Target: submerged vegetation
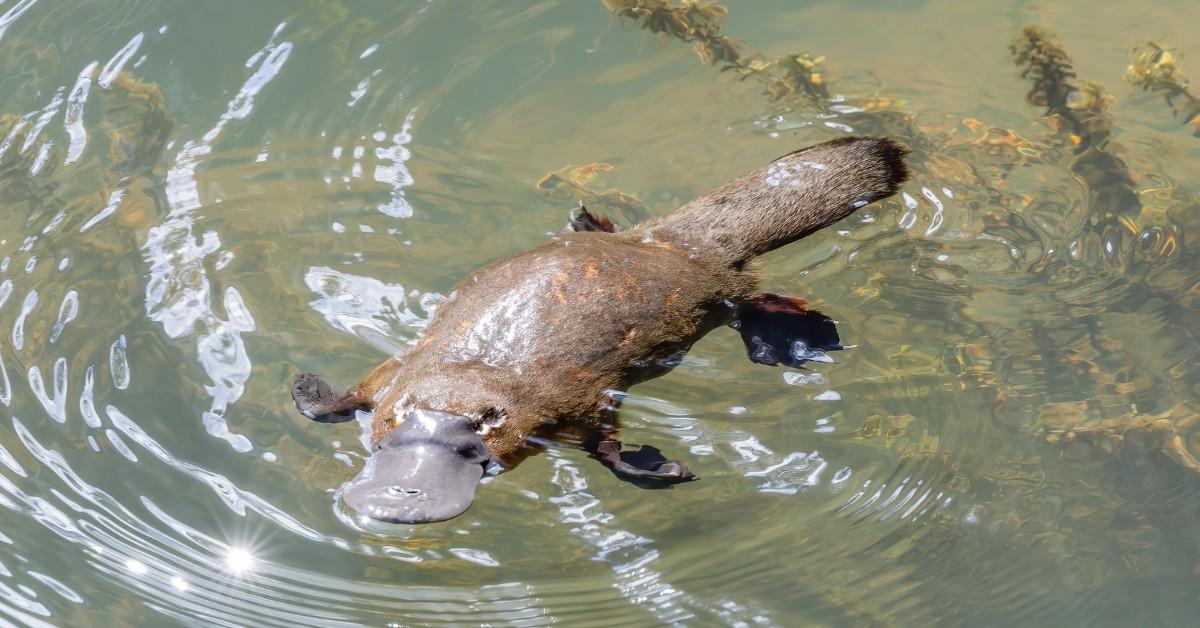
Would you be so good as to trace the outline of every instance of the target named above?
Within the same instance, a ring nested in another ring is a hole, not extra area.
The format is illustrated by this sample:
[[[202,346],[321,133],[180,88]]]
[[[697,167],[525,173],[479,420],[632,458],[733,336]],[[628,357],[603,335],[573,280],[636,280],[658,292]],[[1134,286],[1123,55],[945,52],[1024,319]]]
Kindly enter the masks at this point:
[[[151,169],[160,159],[174,124],[166,113],[165,99],[158,85],[137,80],[124,70],[111,82],[111,89],[102,89],[100,95],[106,105],[101,127],[109,141],[110,160],[117,171],[123,174]]]
[[[1023,29],[1010,48],[1016,65],[1021,68],[1021,77],[1031,80],[1032,86],[1026,97],[1029,104],[1047,107],[1046,115],[1055,123],[1060,136],[1065,136],[1074,147],[1075,158],[1068,165],[1073,174],[1090,189],[1094,220],[1091,228],[1103,239],[1107,250],[1123,250],[1137,233],[1141,205],[1134,180],[1123,160],[1109,150],[1112,123],[1107,112],[1113,100],[1098,83],[1078,80],[1069,55],[1045,30],[1030,26]],[[1129,232],[1126,238],[1119,236],[1122,230]]]
[[[1112,149],[1112,120],[1108,111],[1114,99],[1098,83],[1078,80],[1068,54],[1047,32],[1036,27],[1026,27],[1011,47],[1015,63],[1022,68],[1022,76],[1031,80],[1032,87],[1026,98],[1030,104],[1047,107],[1047,115],[1059,131],[1058,136],[1071,142],[1075,156],[1068,166],[1073,174],[1091,190],[1092,227],[1108,251],[1131,251],[1135,241],[1139,251],[1162,257],[1170,257],[1180,250],[1182,234],[1179,227],[1161,206],[1144,206],[1136,177]],[[1166,189],[1178,190],[1167,178],[1155,177],[1157,197]],[[1190,200],[1173,197],[1170,202],[1181,203],[1180,210],[1192,204]],[[1116,261],[1124,263],[1132,259],[1130,255],[1118,256],[1110,255]]]
[[[808,51],[784,55],[770,61],[760,52],[744,52],[737,41],[720,33],[728,10],[723,4],[702,0],[682,0],[677,3],[673,0],[602,0],[611,12],[619,17],[632,19],[642,28],[656,34],[691,43],[702,62],[719,67],[723,71],[734,71],[743,79],[753,78],[764,82],[767,96],[774,100],[796,95],[804,96],[819,102],[829,96],[825,84],[824,57],[815,57]]]
[[[1134,172],[1121,156],[1110,111],[1115,99],[1100,84],[1080,78],[1067,50],[1050,32],[1032,25],[1021,30],[1009,49],[1029,88],[1024,100],[1043,110],[1048,133],[1033,136],[973,119],[949,122],[936,115],[921,123],[907,105],[878,94],[832,96],[823,58],[800,52],[768,62],[720,33],[729,10],[715,3],[662,0],[603,0],[612,13],[658,35],[693,44],[701,61],[765,83],[769,106],[813,111],[823,119],[834,118],[856,133],[891,135],[909,143],[919,182],[926,176],[961,185],[953,194],[964,215],[948,219],[930,187],[922,192],[938,209],[923,238],[893,245],[878,255],[912,258],[915,278],[879,277],[857,290],[865,296],[907,298],[933,284],[910,285],[923,277],[935,281],[941,293],[925,307],[964,328],[973,328],[978,340],[955,347],[952,361],[905,347],[893,351],[886,376],[864,387],[864,396],[889,394],[885,381],[916,381],[948,370],[958,381],[945,384],[966,398],[978,394],[1016,438],[997,447],[990,458],[954,464],[932,418],[872,414],[851,437],[893,451],[901,464],[926,464],[947,488],[974,495],[980,512],[991,513],[1012,543],[1033,546],[1063,559],[1079,591],[1101,586],[1108,578],[1149,573],[1150,552],[1170,514],[1139,506],[1135,487],[1114,494],[1124,464],[1146,459],[1166,463],[1157,473],[1200,474],[1200,419],[1186,393],[1166,400],[1147,397],[1157,386],[1179,389],[1184,373],[1158,365],[1129,346],[1137,335],[1124,335],[1114,317],[1138,315],[1142,302],[1102,303],[1092,293],[1135,284],[1135,293],[1159,303],[1177,300],[1178,286],[1188,285],[1195,262],[1183,259],[1183,222],[1193,221],[1197,200],[1161,172]],[[972,237],[1010,244],[1014,266],[1057,293],[1060,303],[1010,328],[985,312],[1009,304],[992,304],[988,292],[1008,293],[1015,288],[972,285],[963,280],[969,269],[938,261],[954,248],[953,238],[937,239],[938,220],[958,220],[958,238]],[[1148,91],[1162,94],[1175,111],[1194,123],[1200,109],[1170,51],[1153,44],[1136,49],[1128,80]],[[1036,188],[1063,171],[1082,189],[1081,199],[1064,201]],[[869,604],[830,598],[830,602],[861,616],[882,617],[887,614]],[[921,202],[910,196],[897,227],[911,229]],[[1030,384],[1029,379],[1063,383],[1062,391],[1087,381],[1080,392],[1048,394],[1045,384]],[[1015,242],[1041,243],[1029,259],[1018,254]],[[1132,354],[1135,365],[1115,366],[1110,356]],[[912,552],[924,551],[918,541],[937,542],[914,531]],[[958,521],[944,521],[947,536],[962,533]],[[561,172],[542,181],[574,178]],[[858,259],[869,268],[869,252]]]
[[[1067,131],[1078,152],[1094,147],[1102,149],[1110,136],[1110,123],[1106,113],[1113,100],[1098,83],[1079,80],[1069,55],[1049,33],[1037,27],[1031,26],[1024,28],[1010,47],[1016,66],[1021,67],[1021,77],[1029,80],[1032,86],[1025,99],[1032,105],[1045,107],[1047,115],[1058,122],[1060,128]],[[1119,178],[1129,178],[1120,173]]]
[[[802,97],[811,105],[824,107],[829,96],[824,66],[826,57],[813,55],[807,51],[783,55],[770,61],[760,52],[742,50],[740,42],[720,33],[729,9],[718,2],[696,0],[602,0],[605,6],[619,18],[632,20],[641,28],[661,37],[673,38],[692,45],[701,62],[736,74],[740,80],[754,79],[763,83],[765,96],[772,102]],[[627,218],[644,215],[644,205],[634,196],[618,190],[598,192],[585,186],[600,171],[610,171],[613,166],[606,164],[568,166],[542,176],[535,188],[553,198],[576,201],[588,206],[614,208]]]
[[[646,217],[645,207],[637,198],[615,189],[597,192],[586,186],[602,172],[612,171],[613,165],[606,163],[593,163],[584,165],[571,165],[545,175],[536,183],[536,189],[553,198],[564,200],[575,200],[594,209],[603,208],[607,211],[615,211],[630,224],[638,223]]]
[[[1026,98],[1031,104],[1047,107],[1048,112],[1055,113],[1066,109],[1071,96],[1077,89],[1073,84],[1077,77],[1070,59],[1062,47],[1038,27],[1028,26],[1023,29],[1018,37],[1009,47],[1017,65],[1022,67],[1021,77],[1030,80],[1032,84]]]
[[[641,28],[661,37],[674,39],[691,44],[701,62],[737,74],[740,80],[754,79],[764,84],[764,95],[773,102],[802,96],[809,104],[824,107],[829,96],[824,69],[825,57],[813,55],[807,51],[783,55],[770,61],[760,52],[742,50],[740,42],[720,32],[729,9],[716,1],[696,0],[602,0],[605,6],[618,18],[631,20]],[[547,174],[538,181],[536,188],[553,198],[577,201],[589,206],[614,208],[627,217],[644,215],[644,206],[633,195],[617,190],[598,192],[585,186],[600,170],[612,170],[609,164],[593,164],[582,166],[568,166]]]
[[[726,7],[718,3],[698,0],[684,0],[678,4],[670,0],[604,0],[604,4],[616,15],[636,20],[641,27],[653,33],[666,35],[692,44],[698,56],[707,64],[737,68],[740,64],[742,55],[736,42],[720,33],[721,26],[728,12]]]
[[[1125,79],[1131,84],[1145,91],[1161,94],[1176,116],[1181,116],[1184,124],[1193,126],[1193,135],[1200,138],[1200,100],[1189,90],[1187,78],[1177,66],[1175,52],[1151,41],[1132,49],[1131,61],[1126,71]]]
[[[918,500],[931,525],[896,526],[887,557],[894,569],[880,578],[860,556],[847,556],[824,576],[823,600],[861,623],[907,625],[898,615],[922,608],[932,555],[951,543],[964,564],[1000,546],[1033,548],[1061,561],[1065,590],[1086,591],[1177,567],[1153,563],[1170,530],[1195,529],[1189,509],[1147,501],[1144,483],[1200,479],[1200,410],[1195,403],[1194,366],[1175,358],[1200,354],[1200,341],[1190,329],[1169,327],[1200,310],[1196,252],[1184,248],[1185,227],[1200,227],[1197,198],[1153,162],[1125,149],[1112,116],[1114,95],[1083,77],[1063,44],[1041,27],[1022,28],[1010,49],[1017,71],[1028,83],[1029,125],[1015,128],[921,110],[871,87],[831,84],[825,57],[802,51],[769,58],[722,32],[730,10],[721,4],[691,0],[603,0],[620,22],[691,46],[702,64],[764,90],[748,107],[758,121],[783,117],[812,134],[887,134],[910,145],[915,176],[905,196],[865,219],[833,252],[847,261],[845,302],[872,301],[884,324],[868,316],[850,321],[862,346],[841,376],[849,380],[836,435],[897,465],[881,503],[909,490],[959,496],[973,505],[969,516],[990,522],[986,535]],[[107,179],[126,181],[128,201],[111,220],[123,222],[127,238],[147,231],[151,184],[135,181],[159,164],[171,127],[161,89],[123,73],[97,95],[100,150],[85,152],[83,167],[111,170]],[[0,201],[31,225],[74,203],[106,204],[111,185],[81,201],[59,174],[65,148],[40,138],[32,117],[0,116]],[[538,179],[536,189],[566,206],[574,200],[634,224],[647,216],[639,197],[601,184],[613,165],[599,162],[562,167]],[[1135,49],[1126,79],[1144,92],[1159,96],[1200,135],[1200,106],[1170,49],[1150,42]],[[937,395],[953,396],[963,416],[926,417],[906,400]],[[857,524],[891,516],[869,494],[835,512]],[[987,423],[1006,436],[981,445],[944,426],[960,418]],[[341,463],[323,458],[300,477],[313,491],[335,485]],[[328,2],[309,29],[318,32],[348,10]],[[338,43],[339,57],[356,58],[359,40],[348,36]],[[1200,565],[1195,543],[1183,543],[1180,560]],[[937,595],[957,600],[955,582],[938,582]],[[284,439],[281,445],[305,453],[304,445]],[[256,257],[244,266],[258,272]],[[921,488],[906,488],[907,475]],[[29,334],[48,334],[45,324]]]

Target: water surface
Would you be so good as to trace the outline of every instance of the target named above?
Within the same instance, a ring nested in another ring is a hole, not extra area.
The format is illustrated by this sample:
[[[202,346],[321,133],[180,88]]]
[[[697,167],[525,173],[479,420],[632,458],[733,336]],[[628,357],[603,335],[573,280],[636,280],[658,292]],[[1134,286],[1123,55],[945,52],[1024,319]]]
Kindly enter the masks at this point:
[[[702,64],[689,45],[648,33],[587,2],[354,2],[283,3],[0,0],[0,617],[26,625],[653,624],[722,625],[1192,625],[1200,610],[1200,327],[1200,259],[1187,235],[1196,230],[1200,142],[1161,99],[1123,82],[1130,48],[1149,39],[1179,47],[1180,67],[1200,77],[1199,4],[1181,1],[1097,6],[1084,2],[731,3],[723,31],[771,57],[807,50],[826,57],[828,98],[766,98],[762,83]],[[488,483],[467,515],[444,524],[380,532],[360,529],[335,507],[334,491],[364,464],[366,425],[313,425],[294,412],[286,385],[296,371],[315,371],[344,386],[417,337],[442,295],[479,264],[542,242],[564,224],[575,197],[536,183],[569,165],[610,164],[587,188],[635,196],[644,207],[604,207],[619,223],[663,212],[791,149],[850,133],[889,133],[912,145],[914,176],[902,194],[761,261],[765,289],[807,299],[838,320],[850,349],[804,372],[750,364],[734,332],[714,331],[673,374],[636,388],[622,406],[626,437],[686,460],[702,482],[650,493],[622,483],[577,451],[553,450]],[[1070,134],[1032,104],[1006,46],[1029,23],[1054,30],[1080,74],[1107,87],[1111,136],[1103,146],[1126,170],[1081,173]]]

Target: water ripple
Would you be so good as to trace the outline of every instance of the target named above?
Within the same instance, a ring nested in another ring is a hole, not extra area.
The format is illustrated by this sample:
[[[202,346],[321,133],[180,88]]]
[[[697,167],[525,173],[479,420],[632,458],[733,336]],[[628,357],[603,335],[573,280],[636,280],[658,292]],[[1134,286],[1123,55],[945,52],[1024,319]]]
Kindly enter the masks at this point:
[[[24,347],[25,335],[25,323],[26,319],[36,306],[38,302],[38,294],[37,290],[31,290],[26,296],[21,307],[21,311],[13,324],[12,335],[12,342],[14,349],[20,350]]]
[[[70,138],[65,159],[62,165],[67,166],[78,161],[87,143],[87,133],[85,129],[83,117],[85,107],[92,82],[98,63],[94,60],[81,71],[67,98],[64,119],[64,126]],[[48,233],[53,227],[47,227],[42,233]]]
[[[562,496],[549,498],[550,503],[558,505],[562,522],[573,525],[573,533],[595,549],[592,560],[611,566],[615,580],[612,586],[631,602],[648,610],[659,622],[672,625],[683,625],[690,621],[718,621],[726,625],[749,625],[769,616],[763,611],[725,600],[716,600],[711,604],[668,582],[664,574],[651,567],[660,557],[653,540],[615,527],[615,515],[605,511],[603,503],[587,490],[588,483],[581,471],[565,458],[551,452],[554,474],[551,480],[562,492]]]
[[[3,39],[5,32],[19,17],[30,9],[35,4],[37,0],[18,0],[14,5],[10,6],[4,14],[0,15],[0,39]]]
[[[304,277],[305,285],[320,297],[310,303],[311,307],[323,316],[330,325],[346,333],[358,336],[375,346],[390,353],[400,352],[404,346],[396,343],[397,338],[414,337],[415,332],[423,328],[442,297],[433,293],[408,292],[402,285],[385,283],[373,278],[353,275],[327,267],[312,267],[307,270]],[[418,300],[420,310],[415,310],[409,303],[410,295]]]
[[[166,196],[171,208],[166,221],[149,231],[145,249],[151,277],[146,289],[146,312],[151,319],[163,324],[165,332],[172,338],[185,337],[200,328],[196,345],[202,364],[214,384],[206,389],[212,397],[212,405],[202,418],[209,435],[226,440],[238,452],[248,452],[254,447],[247,437],[231,432],[223,413],[231,403],[240,397],[250,372],[250,365],[241,334],[254,329],[254,322],[236,289],[231,286],[224,294],[225,308],[231,319],[223,320],[211,309],[210,286],[203,260],[220,248],[219,235],[214,231],[206,231],[197,245],[193,231],[194,211],[202,206],[195,176],[197,159],[211,152],[212,146],[230,122],[245,119],[253,109],[255,98],[278,74],[293,48],[289,42],[273,43],[284,25],[280,24],[266,45],[247,60],[246,67],[258,66],[229,103],[225,112],[199,143],[188,141],[181,150],[167,176]]]
[[[395,4],[366,11],[349,3],[223,10],[222,46],[207,45],[215,13],[189,3],[50,4],[11,0],[1,6],[0,235],[0,393],[0,624],[174,623],[224,625],[500,624],[677,625],[1175,624],[1192,615],[1197,454],[1195,288],[1200,259],[1182,236],[1196,226],[1192,138],[1174,128],[1147,126],[1150,96],[1115,102],[1112,153],[1127,166],[1137,200],[1119,199],[1080,172],[1072,140],[1006,90],[976,89],[983,105],[854,75],[875,62],[823,40],[845,92],[823,107],[787,100],[765,105],[749,81],[717,90],[681,47],[629,47],[629,28],[605,31],[602,3],[479,4],[468,21],[441,3]],[[913,180],[898,198],[873,206],[759,265],[765,289],[804,298],[835,318],[850,349],[804,371],[750,365],[735,334],[716,330],[671,375],[619,396],[625,440],[683,455],[703,481],[653,493],[627,486],[574,450],[553,450],[486,484],[471,511],[448,525],[365,531],[340,519],[335,490],[363,463],[355,426],[316,426],[293,413],[285,384],[302,362],[343,386],[385,354],[406,350],[456,279],[491,259],[536,243],[561,226],[566,208],[536,196],[532,182],[567,163],[613,162],[610,184],[662,212],[760,159],[850,131],[898,136],[913,148]],[[729,25],[779,48],[790,14],[739,4]],[[956,84],[1000,74],[987,54],[950,73]],[[1127,43],[1115,40],[1093,51],[1118,59]],[[930,11],[895,11],[900,29]],[[991,115],[1015,130],[963,118]],[[968,3],[954,20],[984,11]]]
[[[61,424],[66,422],[67,374],[67,364],[66,359],[60,357],[54,361],[51,380],[52,392],[48,393],[39,367],[35,365],[30,367],[28,374],[29,385],[35,397],[53,420]]]
[[[138,32],[103,65],[96,79],[97,86],[106,89],[110,88],[120,73],[137,52],[144,40],[144,33]]]
[[[69,290],[65,295],[59,309],[59,313],[51,332],[50,339],[50,343],[55,343],[58,339],[66,325],[75,320],[78,314],[79,308],[79,300],[77,291],[73,290]],[[3,299],[0,299],[1,306]]]

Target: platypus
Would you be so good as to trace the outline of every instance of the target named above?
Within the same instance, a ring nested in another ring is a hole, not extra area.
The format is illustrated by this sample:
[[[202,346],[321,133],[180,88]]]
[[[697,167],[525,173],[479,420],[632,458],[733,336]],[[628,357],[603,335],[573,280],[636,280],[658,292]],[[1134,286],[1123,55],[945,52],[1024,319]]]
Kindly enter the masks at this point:
[[[338,393],[314,374],[298,374],[292,384],[293,399],[301,413],[318,422],[348,422],[360,411],[373,412],[372,453],[362,471],[341,490],[341,500],[361,517],[387,523],[422,523],[448,520],[468,510],[478,483],[485,475],[509,469],[547,442],[572,443],[609,468],[617,477],[642,487],[661,488],[696,479],[686,466],[649,447],[622,452],[615,413],[622,391],[670,371],[695,342],[716,327],[729,325],[741,334],[750,359],[761,364],[797,366],[842,346],[833,321],[796,299],[758,291],[750,260],[836,222],[864,206],[893,194],[906,179],[905,148],[885,138],[843,138],[792,152],[678,208],[666,216],[620,231],[610,220],[579,206],[562,232],[544,244],[494,262],[466,277],[438,307],[422,336],[406,353],[389,358],[346,393]]]

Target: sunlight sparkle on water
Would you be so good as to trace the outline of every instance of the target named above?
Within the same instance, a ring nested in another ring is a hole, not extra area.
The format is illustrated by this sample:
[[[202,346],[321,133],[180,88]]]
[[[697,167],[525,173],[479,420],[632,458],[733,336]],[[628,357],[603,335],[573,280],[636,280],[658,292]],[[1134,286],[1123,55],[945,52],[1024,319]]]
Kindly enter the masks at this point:
[[[135,575],[143,575],[147,573],[148,569],[144,563],[135,559],[128,559],[125,564],[126,569],[131,573]]]
[[[227,569],[235,575],[242,575],[254,568],[256,558],[247,550],[243,548],[232,547],[225,556],[225,564]]]

